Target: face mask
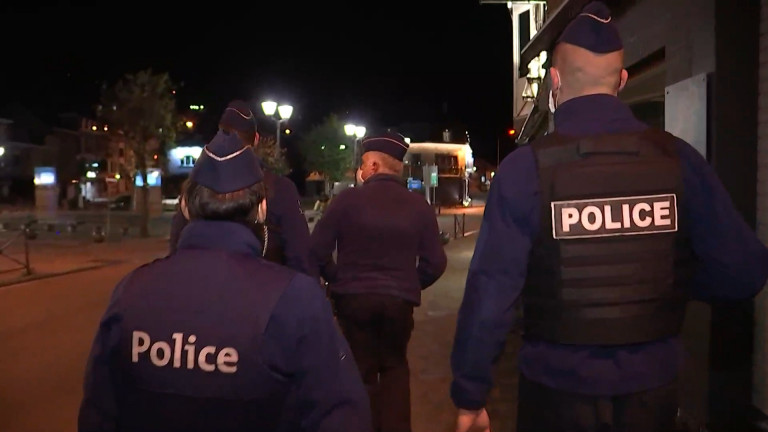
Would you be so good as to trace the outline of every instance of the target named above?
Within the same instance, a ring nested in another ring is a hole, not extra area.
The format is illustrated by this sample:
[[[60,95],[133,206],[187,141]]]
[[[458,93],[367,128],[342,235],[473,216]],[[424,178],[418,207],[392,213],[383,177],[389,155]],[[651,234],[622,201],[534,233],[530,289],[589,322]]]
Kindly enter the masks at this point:
[[[549,95],[549,107],[550,111],[554,114],[556,109],[556,102],[553,94],[553,90],[550,90]],[[558,90],[558,92],[562,85],[561,80],[559,74],[556,69],[555,71],[554,69],[555,74],[557,74],[559,84],[557,90]]]

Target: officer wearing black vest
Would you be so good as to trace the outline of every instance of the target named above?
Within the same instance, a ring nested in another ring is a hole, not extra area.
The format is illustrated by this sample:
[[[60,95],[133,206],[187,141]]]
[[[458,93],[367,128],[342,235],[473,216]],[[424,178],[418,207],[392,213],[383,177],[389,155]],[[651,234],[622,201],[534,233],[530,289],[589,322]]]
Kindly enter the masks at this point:
[[[363,186],[345,190],[332,201],[312,233],[311,259],[322,267],[321,274],[329,283],[336,306],[338,321],[352,349],[370,396],[375,432],[406,432],[411,430],[409,374],[407,348],[413,327],[413,308],[421,303],[421,292],[436,282],[446,269],[447,259],[441,243],[435,214],[423,197],[408,190],[402,177],[403,159],[409,146],[401,135],[389,133],[364,139],[361,172]],[[335,248],[338,254],[338,266],[331,259]]]
[[[146,431],[370,431],[370,410],[367,396],[347,343],[335,326],[329,303],[313,278],[262,259],[263,246],[245,224],[266,217],[265,187],[257,156],[236,135],[219,132],[203,151],[190,176],[191,181],[184,192],[184,211],[191,220],[181,235],[176,253],[134,270],[118,284],[98,330],[87,366],[83,397],[78,422],[80,432]]]
[[[309,228],[301,207],[298,192],[293,182],[268,170],[261,164],[269,201],[267,220],[262,224],[257,224],[252,227],[262,240],[266,240],[267,247],[265,258],[306,274],[315,275],[310,268],[308,261],[309,239]],[[247,103],[236,99],[230,103],[223,113],[219,123],[220,130],[239,134],[244,143],[252,143],[256,146],[259,139],[254,116]],[[187,220],[180,211],[175,214],[171,224],[170,247],[171,253],[175,252],[182,230],[187,224]]]
[[[458,432],[467,431],[471,425],[488,427],[488,415],[484,409],[492,383],[491,367],[513,325],[513,306],[522,295],[524,335],[518,359],[520,373],[518,419],[518,432],[550,432],[582,430],[665,431],[673,429],[677,408],[676,379],[683,359],[679,336],[687,299],[748,299],[760,291],[768,278],[768,251],[736,211],[726,191],[704,158],[689,144],[665,132],[647,128],[616,96],[626,83],[622,43],[606,5],[593,1],[568,25],[555,45],[551,75],[550,109],[554,112],[555,132],[513,152],[502,162],[491,188],[459,315],[452,357],[452,399],[459,409]]]

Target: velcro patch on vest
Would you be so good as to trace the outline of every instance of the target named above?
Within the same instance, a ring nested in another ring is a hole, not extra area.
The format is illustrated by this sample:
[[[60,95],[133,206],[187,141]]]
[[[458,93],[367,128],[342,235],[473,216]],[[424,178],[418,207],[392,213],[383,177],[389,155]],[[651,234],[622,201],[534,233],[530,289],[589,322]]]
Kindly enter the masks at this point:
[[[666,194],[662,195],[622,197],[614,198],[551,202],[553,237],[557,239],[570,239],[630,235],[636,235],[674,232],[678,231],[678,220],[677,199],[675,194]]]

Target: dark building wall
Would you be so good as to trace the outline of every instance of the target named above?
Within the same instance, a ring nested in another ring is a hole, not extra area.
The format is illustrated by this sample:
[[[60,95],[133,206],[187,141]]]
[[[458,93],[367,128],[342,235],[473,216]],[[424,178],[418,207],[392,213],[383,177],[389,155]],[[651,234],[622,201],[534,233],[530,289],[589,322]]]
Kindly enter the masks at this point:
[[[708,79],[708,107],[702,109],[707,118],[707,156],[747,223],[754,227],[756,220],[757,93],[759,22],[759,2],[747,0],[638,0],[625,2],[623,6],[615,9],[619,14],[617,22],[625,44],[625,66],[630,67],[663,48],[667,87],[700,74],[706,74]],[[754,320],[753,303],[746,302],[729,305],[716,304],[711,308],[698,304],[690,309],[685,334],[689,366],[683,375],[683,409],[698,420],[707,419],[712,430],[734,430],[751,417],[750,406],[752,395],[752,363]]]

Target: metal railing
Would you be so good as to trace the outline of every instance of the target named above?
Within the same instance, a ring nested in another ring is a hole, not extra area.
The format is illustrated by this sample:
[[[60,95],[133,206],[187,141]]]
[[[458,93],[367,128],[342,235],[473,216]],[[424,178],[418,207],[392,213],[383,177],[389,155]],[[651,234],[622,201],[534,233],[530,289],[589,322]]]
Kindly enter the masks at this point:
[[[22,224],[19,231],[13,235],[10,239],[4,242],[0,247],[0,258],[7,260],[19,265],[19,267],[9,268],[11,269],[0,270],[0,274],[2,274],[14,271],[23,270],[26,277],[32,274],[29,257],[29,246],[28,241],[36,236],[32,226],[36,221],[33,220]],[[8,253],[8,249],[12,244],[21,238],[23,242],[23,260],[18,259]]]
[[[465,228],[466,226],[466,213],[459,214],[454,214],[454,222],[453,226],[454,234],[454,239],[459,238],[459,232],[461,235],[461,237],[464,237],[466,232]]]

